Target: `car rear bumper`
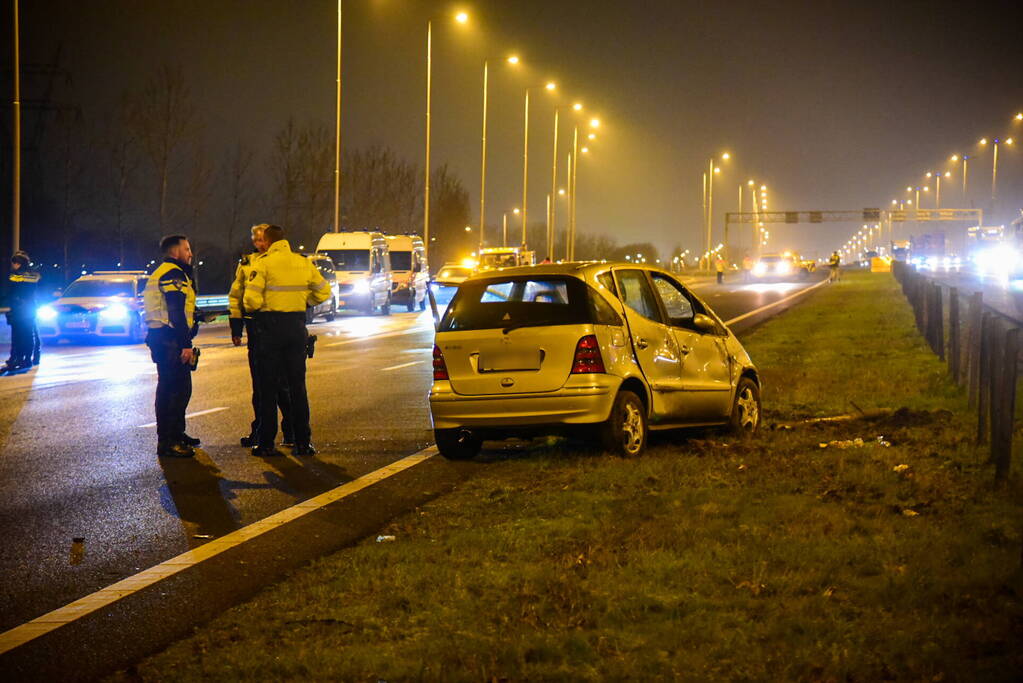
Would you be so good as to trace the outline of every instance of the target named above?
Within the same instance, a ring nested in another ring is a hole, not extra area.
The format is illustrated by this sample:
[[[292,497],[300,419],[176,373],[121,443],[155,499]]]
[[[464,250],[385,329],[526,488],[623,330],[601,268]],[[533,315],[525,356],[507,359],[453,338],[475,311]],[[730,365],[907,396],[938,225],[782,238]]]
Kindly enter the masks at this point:
[[[601,423],[607,421],[622,379],[611,375],[579,375],[572,377],[564,387],[554,392],[526,394],[466,396],[454,393],[449,381],[435,381],[431,390],[430,403],[435,429],[464,428],[526,427],[546,425],[565,425]]]

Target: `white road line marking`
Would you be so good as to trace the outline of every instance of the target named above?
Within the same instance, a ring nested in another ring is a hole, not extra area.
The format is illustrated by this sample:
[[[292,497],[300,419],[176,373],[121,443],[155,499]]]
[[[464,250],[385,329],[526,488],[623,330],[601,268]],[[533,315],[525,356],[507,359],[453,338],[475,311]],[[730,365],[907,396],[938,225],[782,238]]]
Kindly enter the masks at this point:
[[[0,634],[0,656],[7,652],[158,582],[281,526],[351,495],[423,462],[437,454],[436,446],[431,446],[301,503],[295,505],[244,527],[93,593],[26,623]]]
[[[341,341],[332,343],[325,345],[328,347],[333,347],[360,342],[373,339],[378,339],[390,337],[406,335],[424,331],[433,330],[432,326],[430,327],[418,327],[405,330],[383,333],[348,339]]]
[[[185,415],[186,419],[187,419],[230,409],[227,407],[217,407]],[[157,423],[153,422],[136,427],[139,428],[151,428],[156,427]]]
[[[803,295],[829,283],[826,279],[812,286],[772,303],[753,310],[724,322],[726,325],[731,325],[742,320],[767,310]]]
[[[413,361],[381,369],[384,371],[388,371],[395,370],[412,366],[421,364],[426,361]]]

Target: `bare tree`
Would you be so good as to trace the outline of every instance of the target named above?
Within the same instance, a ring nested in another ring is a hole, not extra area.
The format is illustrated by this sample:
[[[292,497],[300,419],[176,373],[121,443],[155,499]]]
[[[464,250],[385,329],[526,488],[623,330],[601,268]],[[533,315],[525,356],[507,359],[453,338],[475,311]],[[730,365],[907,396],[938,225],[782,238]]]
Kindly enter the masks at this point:
[[[126,239],[124,227],[124,219],[126,198],[139,161],[138,155],[137,142],[129,126],[125,125],[128,114],[128,102],[122,98],[121,105],[106,136],[104,143],[110,175],[109,193],[113,204],[114,226],[118,251],[118,263],[122,264],[126,263]]]
[[[164,65],[148,83],[131,99],[130,122],[157,176],[159,227],[161,234],[165,231],[168,221],[168,186],[173,163],[182,145],[197,126],[197,116],[180,67]]]
[[[206,149],[200,140],[195,139],[190,146],[189,172],[185,196],[186,204],[188,211],[186,223],[188,234],[197,235],[201,234],[200,219],[212,195],[212,186],[210,181],[213,176],[214,167]]]
[[[59,224],[59,235],[62,246],[63,273],[66,281],[70,279],[71,250],[73,242],[73,226],[87,190],[83,182],[84,172],[84,159],[89,158],[88,138],[84,133],[84,123],[80,109],[59,110],[56,120],[58,134],[56,139],[57,145],[55,151],[60,170],[57,186],[60,195]]]
[[[289,119],[285,127],[275,135],[272,156],[272,163],[277,204],[275,211],[282,217],[284,226],[288,225],[297,202],[299,187],[301,181],[300,136],[293,119]]]
[[[300,194],[304,210],[302,220],[305,225],[288,226],[297,237],[315,241],[329,223],[331,207],[333,168],[333,141],[332,134],[324,124],[309,123],[300,130],[298,148],[300,183]]]
[[[224,173],[227,177],[228,209],[226,237],[226,248],[229,254],[233,253],[235,234],[235,230],[240,220],[243,206],[247,205],[250,194],[248,174],[253,158],[253,152],[239,139],[229,154],[225,164]]]

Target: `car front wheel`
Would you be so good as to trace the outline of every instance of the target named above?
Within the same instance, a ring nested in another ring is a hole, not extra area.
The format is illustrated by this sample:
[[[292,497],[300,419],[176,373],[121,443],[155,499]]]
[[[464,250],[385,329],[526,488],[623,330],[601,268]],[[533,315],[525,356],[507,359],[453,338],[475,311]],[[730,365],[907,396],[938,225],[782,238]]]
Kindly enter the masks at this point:
[[[457,429],[434,429],[438,450],[443,457],[452,460],[467,460],[477,456],[481,449],[482,440],[467,430]]]
[[[759,388],[754,381],[747,377],[741,377],[737,386],[729,424],[730,431],[737,434],[751,434],[759,428],[761,417],[761,402]]]
[[[644,449],[647,441],[647,422],[643,403],[633,391],[623,390],[618,393],[609,418],[600,427],[600,437],[604,450],[627,457],[639,455]]]

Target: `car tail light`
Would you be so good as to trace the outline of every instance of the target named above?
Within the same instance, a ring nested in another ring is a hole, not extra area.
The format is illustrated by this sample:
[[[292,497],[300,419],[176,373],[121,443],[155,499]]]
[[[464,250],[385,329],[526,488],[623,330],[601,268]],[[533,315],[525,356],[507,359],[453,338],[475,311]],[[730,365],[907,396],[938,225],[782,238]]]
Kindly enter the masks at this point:
[[[588,335],[581,338],[577,344],[570,374],[604,373],[605,369],[599,347],[599,343],[595,335]]]
[[[435,345],[433,351],[433,380],[448,380],[449,377],[444,358],[442,353],[438,346]]]

